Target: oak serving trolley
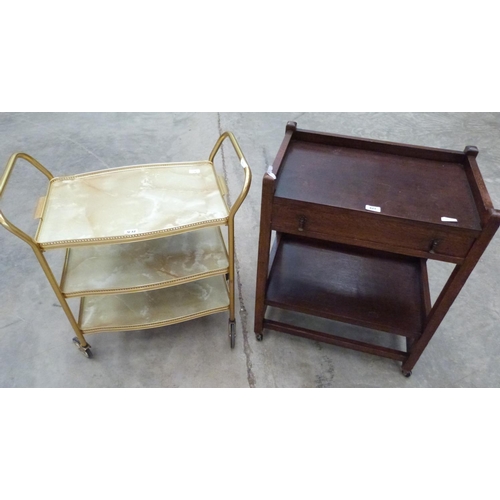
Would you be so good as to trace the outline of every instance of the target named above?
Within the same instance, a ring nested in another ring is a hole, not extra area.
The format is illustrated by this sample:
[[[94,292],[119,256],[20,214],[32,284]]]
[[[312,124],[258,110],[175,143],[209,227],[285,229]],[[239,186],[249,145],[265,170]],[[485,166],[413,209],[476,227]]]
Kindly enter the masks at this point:
[[[107,331],[139,330],[168,325],[228,310],[229,314],[228,331],[231,349],[235,344],[234,229],[235,215],[248,193],[251,181],[251,170],[233,134],[227,131],[219,137],[207,161],[138,165],[104,170],[63,177],[55,177],[35,159],[24,153],[12,154],[0,182],[0,197],[18,158],[26,160],[49,179],[48,192],[39,202],[37,210],[40,221],[34,239],[14,225],[0,212],[0,224],[27,243],[33,250],[76,334],[73,341],[86,357],[93,357],[84,335]],[[217,175],[213,161],[223,142],[227,137],[234,148],[244,172],[244,185],[238,197],[230,208],[226,202],[227,189],[223,178]],[[61,280],[57,281],[44,255],[47,250],[65,248],[66,254]],[[70,297],[81,297],[78,319],[74,316],[67,302]],[[222,230],[227,225],[227,249]]]
[[[255,312],[255,331],[257,340],[262,340],[264,329],[275,330],[385,357],[402,362],[402,373],[408,377],[500,225],[500,212],[495,210],[477,165],[478,148],[469,145],[463,152],[370,140],[298,129],[296,122],[288,122],[284,139],[273,164],[263,178]],[[268,307],[344,322],[403,337],[406,341],[406,349],[399,349],[310,329],[290,320],[270,319],[266,312]],[[426,262],[430,259],[456,264],[435,303],[431,304]],[[273,249],[271,245],[273,230],[276,235]]]

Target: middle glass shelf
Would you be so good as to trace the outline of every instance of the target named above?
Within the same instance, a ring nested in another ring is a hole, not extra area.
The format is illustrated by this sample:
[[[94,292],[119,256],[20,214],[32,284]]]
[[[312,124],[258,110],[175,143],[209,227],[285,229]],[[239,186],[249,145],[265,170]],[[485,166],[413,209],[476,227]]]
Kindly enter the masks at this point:
[[[61,290],[66,297],[73,297],[91,295],[129,293],[157,289],[181,284],[209,277],[228,273],[229,269],[228,255],[220,227],[211,227],[157,239],[131,243],[68,248],[61,280]]]

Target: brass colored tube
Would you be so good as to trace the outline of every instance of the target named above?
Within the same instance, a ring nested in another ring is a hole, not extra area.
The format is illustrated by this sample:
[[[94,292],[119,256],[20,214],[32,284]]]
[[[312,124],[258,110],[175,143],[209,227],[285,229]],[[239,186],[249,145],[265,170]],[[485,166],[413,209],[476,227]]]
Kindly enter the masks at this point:
[[[235,321],[235,300],[234,277],[234,220],[236,213],[247,195],[251,184],[252,175],[250,168],[236,139],[231,132],[224,132],[219,138],[214,147],[209,157],[209,161],[212,163],[225,138],[229,138],[234,148],[242,166],[245,171],[245,176],[243,188],[238,197],[231,207],[228,220],[228,237],[229,269],[229,287],[230,309],[230,321]]]
[[[11,156],[8,161],[3,175],[0,181],[0,196],[1,196],[10,176],[16,162],[18,158],[22,158],[30,163],[34,166],[41,172],[50,180],[53,178],[53,175],[42,165],[35,159],[24,153],[20,152],[12,155]]]
[[[13,234],[23,240],[31,247],[37,258],[48,280],[60,303],[83,348],[87,347],[87,343],[59,286],[43,254],[43,251],[34,239],[6,219],[0,210],[0,224]],[[22,158],[29,162],[45,175],[49,180],[53,178],[52,174],[36,160],[30,156],[24,153],[16,153],[11,156],[7,164],[0,182],[0,197],[5,188],[17,159]]]

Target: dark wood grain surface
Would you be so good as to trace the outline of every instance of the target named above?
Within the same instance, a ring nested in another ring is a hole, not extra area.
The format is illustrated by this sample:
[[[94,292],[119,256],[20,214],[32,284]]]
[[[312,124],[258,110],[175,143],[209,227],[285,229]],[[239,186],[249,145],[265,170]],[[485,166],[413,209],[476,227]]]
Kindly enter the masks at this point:
[[[390,217],[372,213],[337,208],[305,202],[275,197],[272,212],[272,228],[277,231],[332,241],[375,248],[420,257],[430,257],[454,263],[460,263],[467,254],[480,231],[427,223]]]
[[[423,277],[421,259],[335,244],[295,238],[288,235],[283,235],[269,277],[266,304],[274,306],[347,322],[407,336],[419,335],[423,329],[424,290],[429,285],[422,282]]]
[[[380,207],[380,214],[405,219],[479,230],[481,229],[480,219],[464,166],[460,163],[446,162],[324,144],[292,140],[280,170],[275,193],[277,197],[366,212],[366,205]],[[443,223],[441,217],[457,218],[457,223]]]

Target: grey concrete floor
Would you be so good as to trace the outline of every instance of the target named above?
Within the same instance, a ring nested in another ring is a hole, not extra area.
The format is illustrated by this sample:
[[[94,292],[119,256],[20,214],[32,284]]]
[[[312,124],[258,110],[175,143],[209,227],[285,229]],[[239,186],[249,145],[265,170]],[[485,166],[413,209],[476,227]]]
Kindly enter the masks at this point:
[[[475,144],[480,150],[478,162],[495,207],[500,207],[500,113],[284,113],[0,113],[0,161],[5,163],[13,152],[22,151],[34,156],[56,176],[135,164],[206,159],[219,134],[228,129],[236,135],[255,176],[249,195],[236,217],[237,297],[238,308],[236,348],[230,350],[227,337],[227,314],[223,313],[172,326],[142,331],[101,333],[88,337],[95,359],[87,360],[71,344],[72,330],[30,248],[1,227],[0,298],[0,387],[237,387],[278,388],[349,387],[500,387],[500,234],[494,239],[408,379],[401,375],[398,362],[272,331],[259,343],[253,333],[255,282],[262,176],[279,148],[287,120],[296,120],[300,128],[456,150]],[[13,222],[33,233],[35,226],[32,216],[35,200],[44,192],[45,181],[24,163],[14,172],[0,207]],[[229,145],[224,147],[224,166],[219,155],[215,163],[219,171],[226,173],[232,202],[240,188],[243,174]],[[450,271],[450,266],[431,264],[431,291],[434,298]],[[327,331],[371,337],[375,332],[333,322],[320,322]],[[61,256],[56,250],[48,256],[56,268]],[[319,321],[300,317],[312,327]]]

